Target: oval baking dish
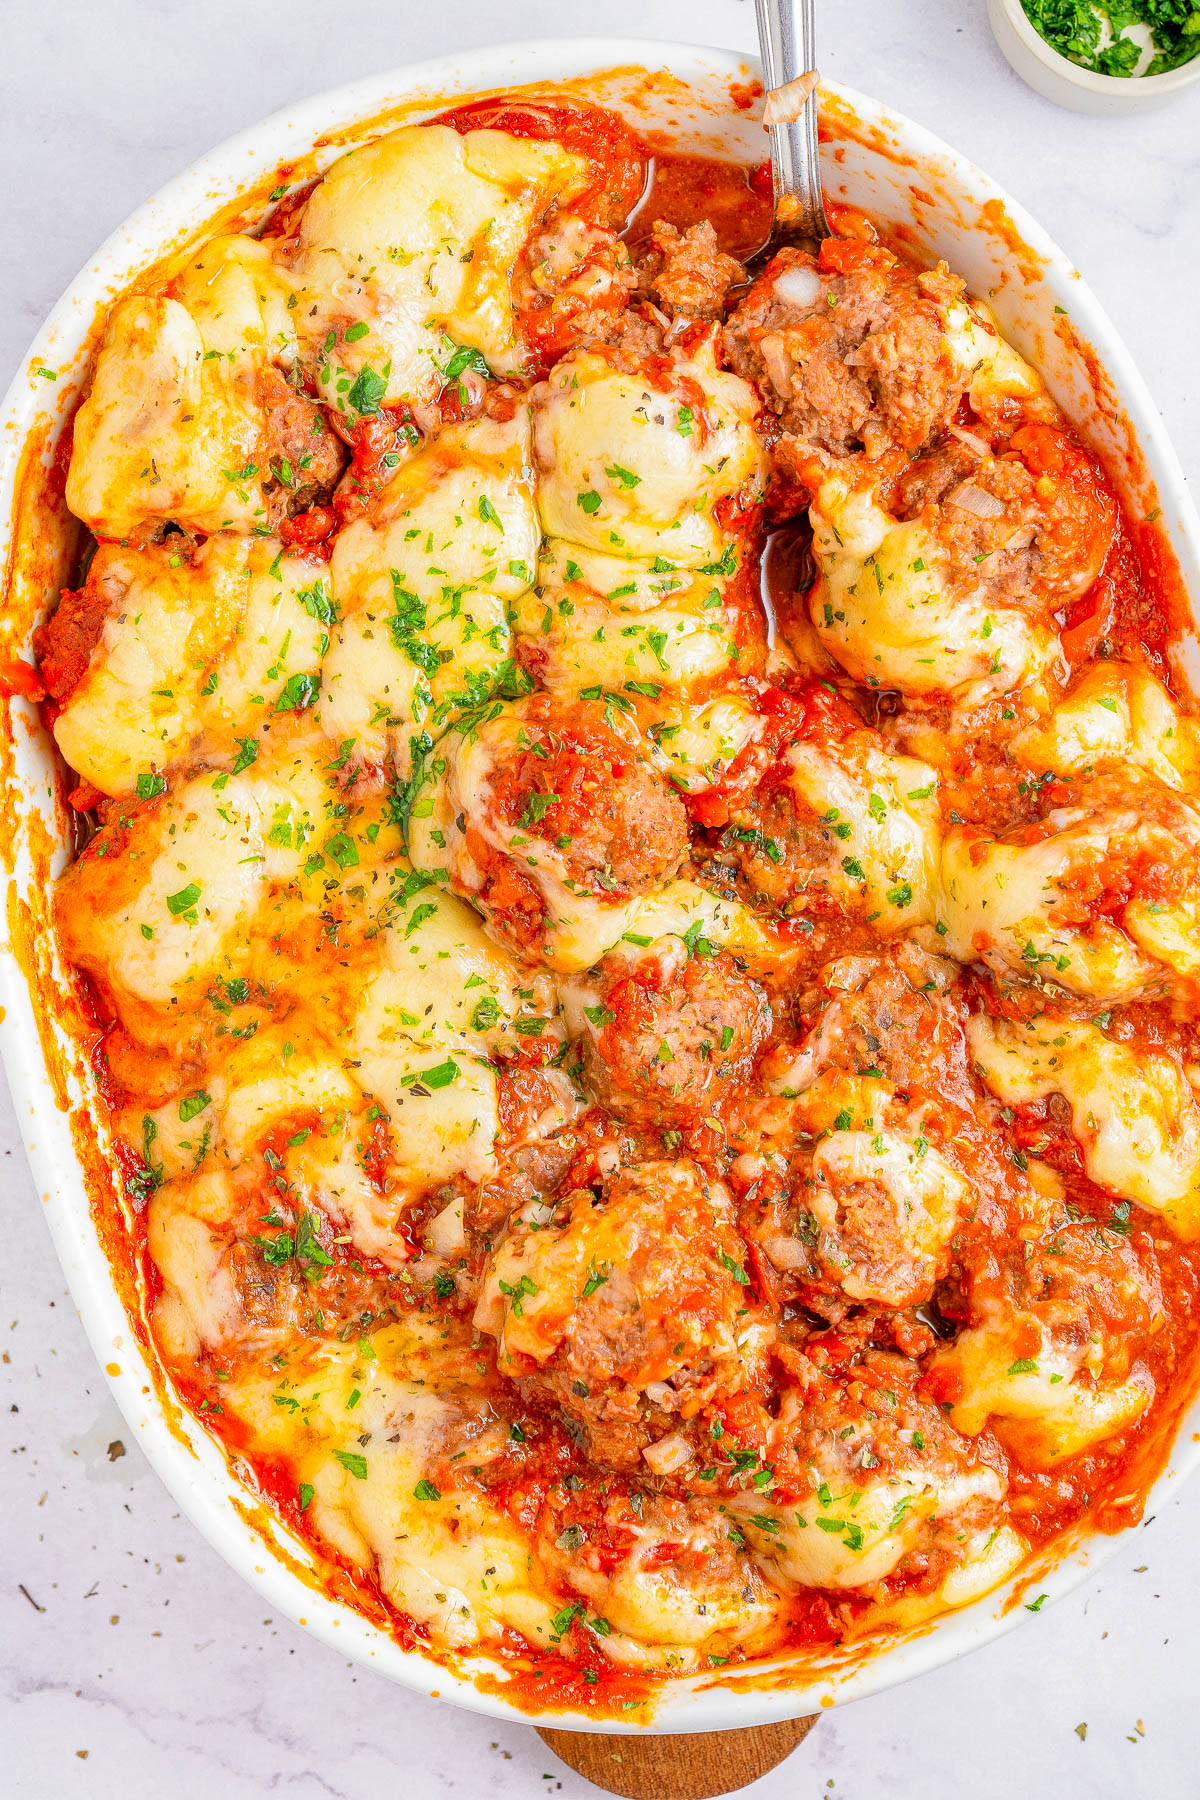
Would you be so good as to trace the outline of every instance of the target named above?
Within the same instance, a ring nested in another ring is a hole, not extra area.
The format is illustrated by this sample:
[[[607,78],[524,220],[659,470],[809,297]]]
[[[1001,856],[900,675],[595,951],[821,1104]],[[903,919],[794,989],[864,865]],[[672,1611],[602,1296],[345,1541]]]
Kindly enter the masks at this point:
[[[445,1670],[402,1643],[315,1573],[307,1548],[243,1486],[214,1441],[172,1396],[141,1314],[143,1295],[114,1272],[113,1160],[95,1113],[96,1078],[63,1025],[57,1000],[67,978],[50,930],[46,886],[71,855],[51,742],[14,672],[49,599],[69,577],[76,532],[63,496],[63,431],[85,386],[104,309],[162,261],[215,231],[253,226],[280,185],[302,184],[355,142],[479,93],[534,84],[618,108],[652,141],[748,163],[763,157],[753,67],[726,53],[673,44],[562,40],[490,49],[363,81],[280,113],[212,152],[146,204],[101,249],[54,309],[5,401],[0,449],[0,515],[10,520],[1,665],[10,671],[4,756],[8,893],[4,931],[2,1037],[5,1064],[61,1261],[89,1337],[131,1428],[178,1502],[224,1557],[272,1603],[333,1646],[411,1687],[481,1710],[524,1719],[536,1705],[514,1703],[483,1657]],[[824,178],[830,198],[870,212],[923,264],[944,258],[992,308],[1004,333],[1042,373],[1054,397],[1109,473],[1131,517],[1153,532],[1164,567],[1175,561],[1188,590],[1200,584],[1200,530],[1155,408],[1108,321],[1070,264],[1024,212],[981,173],[921,128],[844,89],[823,89]],[[1118,1540],[1094,1535],[954,1613],[876,1645],[695,1675],[669,1685],[648,1724],[658,1731],[714,1730],[791,1717],[904,1680],[981,1644],[1024,1618],[1018,1599],[1033,1576],[1051,1598],[1064,1591]],[[1198,1459],[1195,1412],[1181,1419],[1161,1485],[1189,1471]],[[559,1706],[539,1716],[574,1729],[638,1730],[640,1718],[605,1719]]]

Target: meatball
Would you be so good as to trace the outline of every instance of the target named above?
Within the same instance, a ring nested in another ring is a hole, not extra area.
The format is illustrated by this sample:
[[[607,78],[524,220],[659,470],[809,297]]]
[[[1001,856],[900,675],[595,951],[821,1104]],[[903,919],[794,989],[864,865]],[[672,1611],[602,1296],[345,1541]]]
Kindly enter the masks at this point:
[[[613,230],[555,206],[527,244],[513,276],[513,298],[521,334],[545,368],[573,346],[592,341],[608,341],[618,335],[636,278],[626,247]]]
[[[666,354],[651,354],[640,360],[617,350],[579,349],[566,356],[531,393],[538,506],[544,532],[599,555],[649,563],[665,553],[673,569],[699,569],[722,560],[728,548],[728,521],[758,497],[764,457],[753,425],[762,405],[753,388],[717,363],[718,330],[696,326]]]
[[[981,960],[999,974],[1017,976],[1103,1002],[1194,992],[1200,960],[1200,915],[1195,897],[1200,879],[1200,806],[1131,767],[1123,771],[1083,771],[1078,785],[1046,784],[1037,805],[1045,811],[1041,823],[1015,826],[994,839],[970,826],[955,826],[947,833],[942,852],[941,885],[946,948],[960,961]]]
[[[791,912],[844,923],[865,916],[881,937],[932,922],[936,873],[937,814],[935,770],[919,760],[894,755],[880,733],[861,728],[830,731],[824,740],[792,743],[776,760],[758,791],[730,808],[734,828],[727,841],[754,890]]]
[[[635,971],[606,989],[599,1029],[585,1040],[585,1067],[589,1085],[601,1103],[648,1127],[690,1126],[720,1107],[725,1096],[747,1076],[771,1026],[771,1008],[761,985],[739,970],[727,952],[707,958],[690,955],[680,940],[672,940],[678,951],[657,952],[642,959]]]
[[[340,1320],[358,1321],[389,1306],[389,1280],[338,1254],[332,1229],[320,1211],[299,1209],[294,1222],[305,1230],[300,1256],[279,1254],[291,1246],[292,1235],[264,1221],[262,1192],[222,1171],[162,1183],[151,1196],[147,1210],[147,1242],[159,1287],[154,1306],[154,1325],[169,1353],[182,1360],[193,1360],[204,1352],[264,1354],[295,1343],[298,1334],[310,1329],[314,1306],[319,1306],[329,1326]]]
[[[1172,1230],[1185,1239],[1200,1237],[1200,1117],[1194,1064],[1152,1041],[1114,1038],[1107,1029],[1031,999],[1037,1012],[1023,1021],[993,1017],[982,1010],[970,1020],[970,1039],[979,1074],[1004,1106],[1015,1110],[1021,1136],[1044,1145],[1038,1152],[1061,1167],[1074,1168],[1080,1157],[1089,1179],[1128,1208],[1130,1203],[1161,1213]]]
[[[936,1150],[891,1132],[850,1131],[822,1142],[813,1156],[809,1205],[819,1229],[818,1253],[825,1272],[839,1276],[842,1290],[852,1299],[899,1308],[928,1298],[949,1264],[949,1241],[968,1190],[965,1182]]]
[[[796,1151],[786,1187],[752,1213],[747,1227],[769,1265],[771,1286],[782,1298],[798,1299],[819,1315],[837,1319],[856,1301],[897,1310],[928,1300],[949,1269],[951,1237],[972,1193],[965,1177],[924,1134],[931,1126],[922,1108],[912,1108],[882,1087],[870,1097],[849,1080],[820,1082],[796,1109],[803,1140]],[[828,1123],[834,1102],[844,1103]]]
[[[730,1506],[769,1578],[782,1587],[818,1587],[836,1591],[866,1587],[892,1576],[916,1576],[926,1590],[966,1563],[987,1558],[994,1547],[1005,1487],[1002,1476],[944,1423],[937,1408],[916,1396],[919,1368],[901,1356],[869,1350],[859,1359],[847,1357],[836,1339],[806,1356],[785,1352],[794,1384],[785,1387],[759,1456],[774,1472],[773,1490],[766,1496],[747,1493]],[[1007,1533],[1006,1562],[1011,1566],[1026,1549],[1014,1533]]]
[[[498,1367],[515,1381],[527,1399],[558,1407],[592,1459],[611,1467],[634,1468],[654,1440],[670,1433],[680,1418],[691,1418],[717,1393],[750,1379],[738,1346],[740,1321],[746,1305],[745,1248],[728,1219],[728,1203],[720,1189],[710,1188],[695,1163],[649,1162],[614,1176],[602,1198],[585,1188],[566,1195],[549,1226],[535,1228],[519,1221],[499,1246],[486,1273],[474,1322],[498,1339]]]
[[[623,934],[627,908],[675,875],[688,849],[687,817],[682,800],[650,763],[634,727],[590,700],[561,705],[543,694],[502,707],[467,733],[452,733],[440,743],[433,798],[413,817],[409,852],[419,867],[440,872],[482,911],[493,936],[526,956],[563,969],[590,967]]]
[[[928,523],[947,566],[947,590],[999,606],[1059,606],[1084,594],[1099,573],[1115,531],[1117,511],[1113,496],[1090,458],[1057,427],[1033,423],[1015,431],[1004,454],[977,459],[956,439],[909,465],[896,482],[896,517]]]
[[[684,1666],[699,1650],[726,1656],[734,1644],[746,1647],[769,1626],[774,1614],[773,1593],[738,1533],[730,1532],[723,1508],[707,1501],[638,1493],[633,1497],[606,1482],[603,1494],[554,1484],[539,1517],[538,1558],[550,1575],[587,1601],[604,1626],[654,1647],[669,1642],[672,1667]]]
[[[492,787],[492,806],[501,825],[559,850],[567,877],[582,887],[595,888],[614,898],[648,892],[677,869],[687,850],[687,817],[681,800],[623,737],[605,723],[602,706],[588,701],[559,709],[548,700],[534,699],[525,713],[526,741],[517,756],[494,772]]]
[[[722,252],[712,223],[706,220],[688,227],[682,234],[668,222],[656,221],[651,229],[650,246],[639,272],[644,289],[672,316],[687,319],[713,320],[720,317],[729,288],[745,279],[745,269],[737,259]]]
[[[950,697],[971,707],[1051,672],[1059,657],[1063,608],[1083,595],[1100,573],[1113,540],[1117,514],[1112,492],[1081,449],[1058,426],[1032,422],[1013,432],[1000,456],[975,438],[972,463],[940,446],[906,470],[898,453],[873,461],[794,451],[795,469],[813,495],[810,515],[817,578],[805,595],[810,623],[823,647],[857,681],[920,699]],[[806,653],[802,629],[796,653]]]
[[[941,1403],[957,1431],[975,1436],[988,1424],[1025,1468],[1044,1469],[1123,1430],[1144,1411],[1155,1393],[1154,1379],[1144,1358],[1163,1321],[1161,1284],[1154,1241],[1119,1221],[1107,1229],[1066,1202],[1053,1171],[1030,1161],[1031,1184],[1000,1232],[966,1228],[956,1246],[959,1279],[945,1297],[943,1309],[964,1322],[955,1340],[931,1359],[926,1391]]]
[[[90,575],[78,591],[63,589],[54,614],[34,631],[33,646],[48,696],[59,707],[64,706],[87,670],[110,613],[117,608],[127,588],[117,570],[97,580]]]
[[[263,455],[275,482],[266,489],[268,524],[276,525],[285,517],[300,511],[331,493],[347,460],[341,442],[327,425],[323,410],[295,388],[274,368],[268,365],[256,372],[256,397],[263,411]]]
[[[822,971],[823,999],[801,1001],[817,1015],[814,1027],[791,1053],[780,1045],[760,1065],[761,1099],[747,1109],[745,1178],[750,1184],[741,1220],[780,1300],[800,1301],[824,1317],[839,1318],[853,1301],[899,1310],[929,1298],[949,1267],[952,1235],[973,1194],[990,1184],[1003,1144],[990,1161],[977,1145],[965,1165],[961,1134],[972,1118],[975,1101],[962,1008],[948,987],[946,966],[905,945],[889,958],[848,957]]]
[[[902,268],[886,249],[862,243],[826,240],[818,257],[791,248],[777,254],[727,324],[724,342],[729,366],[757,385],[766,402],[805,446],[843,456],[863,447],[871,457],[895,446],[913,453],[949,423],[968,375],[956,364],[944,335],[940,306],[960,292],[962,285],[940,265],[936,271],[915,272]]]

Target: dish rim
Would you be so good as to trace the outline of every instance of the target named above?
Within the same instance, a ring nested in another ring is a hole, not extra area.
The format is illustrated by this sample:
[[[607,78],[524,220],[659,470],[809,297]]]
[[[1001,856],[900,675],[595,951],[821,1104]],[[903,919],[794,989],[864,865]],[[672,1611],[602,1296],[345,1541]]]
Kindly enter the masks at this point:
[[[959,1612],[950,1612],[865,1657],[854,1668],[779,1687],[729,1671],[733,1681],[681,1680],[665,1688],[648,1723],[595,1718],[565,1709],[533,1714],[399,1644],[351,1607],[307,1586],[259,1536],[245,1506],[249,1497],[215,1443],[185,1414],[182,1441],[140,1348],[97,1233],[66,1114],[56,1104],[28,985],[11,948],[6,918],[0,920],[0,1047],[34,1180],[42,1193],[55,1248],[85,1331],[124,1416],[162,1482],[210,1545],[269,1603],[330,1647],[416,1691],[510,1721],[614,1733],[706,1731],[783,1720],[880,1691],[954,1660],[1024,1622],[1017,1596],[1030,1582],[1028,1569]],[[9,554],[16,482],[24,449],[49,398],[34,370],[80,356],[98,307],[162,255],[165,244],[292,157],[305,155],[324,133],[353,126],[424,91],[471,93],[531,82],[582,79],[620,68],[665,68],[682,77],[755,78],[757,59],[726,49],[654,38],[536,38],[489,46],[356,80],[281,108],[213,148],[160,188],[105,240],[50,311],[0,407],[0,554]],[[852,89],[826,82],[826,91],[865,121],[893,130],[909,154],[936,159],[977,199],[998,201],[1028,248],[1044,263],[1043,281],[1070,283],[1071,309],[1123,404],[1155,484],[1174,547],[1200,560],[1200,528],[1179,463],[1146,386],[1102,307],[1047,232],[998,183],[926,128]],[[1094,1534],[1065,1551],[1035,1577],[1052,1602],[1119,1551],[1128,1533]],[[1171,1452],[1146,1501],[1164,1501],[1168,1484],[1200,1466],[1200,1400],[1176,1424]],[[51,415],[65,414],[71,382],[56,388]],[[279,1526],[279,1545],[296,1558],[297,1540]],[[18,790],[28,802],[35,783]]]

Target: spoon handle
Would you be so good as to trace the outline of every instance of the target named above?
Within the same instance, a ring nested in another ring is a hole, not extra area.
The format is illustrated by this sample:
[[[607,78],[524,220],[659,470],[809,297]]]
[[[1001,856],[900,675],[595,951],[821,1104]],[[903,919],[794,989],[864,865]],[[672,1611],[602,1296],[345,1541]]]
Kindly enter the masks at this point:
[[[831,235],[822,200],[817,129],[817,98],[815,93],[806,101],[799,120],[769,127],[776,227],[785,226],[789,235],[819,240]],[[784,86],[815,66],[814,0],[755,0],[764,86],[768,91]]]

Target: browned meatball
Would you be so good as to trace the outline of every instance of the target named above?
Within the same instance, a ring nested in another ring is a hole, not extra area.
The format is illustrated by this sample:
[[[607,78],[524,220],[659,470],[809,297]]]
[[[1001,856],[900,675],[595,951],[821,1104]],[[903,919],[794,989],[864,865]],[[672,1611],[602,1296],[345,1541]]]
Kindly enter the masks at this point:
[[[566,351],[588,341],[608,341],[619,334],[636,277],[625,244],[606,226],[554,207],[526,246],[513,273],[513,297],[520,332],[542,368],[548,368]]]
[[[566,1196],[549,1227],[516,1224],[491,1259],[474,1320],[497,1338],[499,1371],[516,1381],[526,1397],[559,1407],[593,1459],[614,1467],[636,1467],[645,1449],[721,1391],[739,1387],[748,1377],[738,1350],[737,1324],[748,1303],[744,1245],[728,1219],[726,1200],[712,1192],[695,1163],[649,1162],[615,1176],[601,1199],[588,1188]]]
[[[566,874],[579,888],[594,889],[613,900],[649,891],[678,868],[688,846],[687,816],[681,800],[631,743],[607,724],[600,703],[582,702],[563,707],[539,695],[524,705],[518,753],[497,767],[491,781],[491,805],[498,818],[531,842],[542,842],[557,851]]]
[[[34,631],[33,644],[45,690],[52,700],[64,707],[87,669],[110,612],[118,609],[127,587],[118,570],[109,570],[109,558],[95,559],[83,586],[77,591],[62,589],[58,606],[52,616]]]
[[[1113,494],[1087,454],[1058,427],[1031,423],[1014,432],[1003,454],[981,456],[954,438],[910,464],[897,479],[892,499],[898,517],[924,519],[945,551],[946,587],[968,599],[982,598],[986,604],[1058,607],[1082,595],[1097,577],[1113,536],[1117,517]]]
[[[268,488],[268,524],[273,526],[290,513],[307,506],[331,492],[347,459],[342,444],[326,423],[324,410],[292,387],[275,368],[269,366],[257,372],[257,397],[265,412],[263,456],[276,484]]]
[[[841,1318],[848,1303],[900,1309],[929,1299],[950,1265],[952,1237],[962,1213],[1001,1178],[1002,1150],[970,1152],[971,1184],[961,1175],[962,1134],[972,1121],[975,1102],[962,1000],[948,981],[948,966],[903,943],[887,956],[851,957],[823,969],[819,986],[795,1002],[812,1027],[796,1046],[778,1045],[764,1057],[757,1096],[747,1104],[748,1138],[759,1146],[734,1178],[751,1186],[739,1222],[762,1258],[760,1265],[779,1300],[807,1305],[824,1318]]]
[[[651,230],[650,247],[639,271],[643,288],[672,316],[710,320],[720,317],[728,289],[746,276],[742,263],[721,251],[714,226],[706,220],[688,227],[682,234],[667,222],[656,221]]]
[[[844,1482],[865,1486],[867,1478],[884,1479],[895,1470],[919,1470],[937,1484],[961,1472],[970,1450],[944,1420],[937,1406],[918,1393],[922,1372],[907,1358],[873,1348],[856,1354],[850,1333],[811,1343],[809,1356],[789,1352],[784,1358],[793,1385],[784,1385],[777,1416],[767,1427],[767,1455],[781,1480],[801,1493],[814,1493],[822,1479],[837,1487]]]
[[[893,445],[915,452],[950,421],[965,381],[949,355],[937,303],[961,291],[962,284],[943,268],[919,273],[902,268],[886,249],[858,242],[826,240],[817,259],[800,249],[779,252],[725,327],[725,351],[730,366],[758,386],[766,402],[805,446],[844,455],[862,447],[873,457]]]
[[[649,1127],[691,1126],[716,1109],[748,1073],[771,1028],[771,1008],[761,985],[740,971],[728,955],[688,956],[680,945],[681,956],[668,953],[643,958],[635,972],[608,988],[598,1031],[585,1041],[585,1065],[590,1085],[600,1102]]]

